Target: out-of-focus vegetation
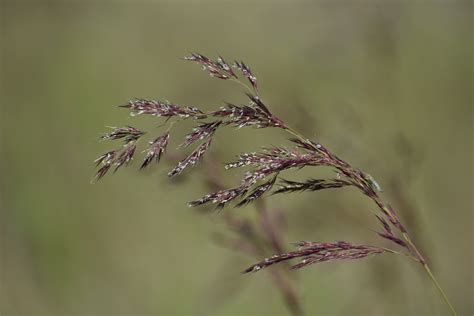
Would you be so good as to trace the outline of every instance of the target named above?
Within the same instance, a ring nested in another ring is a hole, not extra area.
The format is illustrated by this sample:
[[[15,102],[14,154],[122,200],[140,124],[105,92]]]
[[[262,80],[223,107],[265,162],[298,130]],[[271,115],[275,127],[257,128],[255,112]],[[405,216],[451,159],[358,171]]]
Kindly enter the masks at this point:
[[[272,110],[308,136],[315,136],[347,160],[371,173],[383,187],[385,196],[400,213],[460,314],[471,316],[473,291],[473,213],[472,1],[323,1],[319,2],[183,1],[2,1],[1,6],[1,145],[0,149],[1,315],[283,315],[287,313],[278,293],[265,273],[243,276],[238,273],[255,260],[217,246],[211,239],[214,232],[223,230],[218,213],[203,213],[186,207],[186,203],[208,191],[200,179],[199,168],[187,173],[180,182],[166,180],[166,164],[142,173],[128,167],[94,185],[89,182],[94,172],[92,160],[109,147],[98,139],[106,125],[131,124],[152,127],[162,123],[144,118],[133,119],[116,107],[132,97],[161,97],[183,104],[195,104],[209,110],[227,101],[244,102],[239,86],[209,78],[195,66],[178,59],[192,51],[245,60],[258,76],[262,95]],[[311,266],[295,273],[307,315],[446,315],[447,309],[423,271],[407,259],[386,255],[365,260]],[[307,240],[321,241],[340,240],[374,243],[372,203],[351,189],[271,197],[268,205],[283,210],[287,217],[287,242]],[[217,136],[215,150],[225,162],[240,152],[256,150],[262,145],[284,143],[283,134],[273,130],[231,129]],[[226,209],[222,211],[253,214],[252,206],[242,209]],[[232,172],[226,182],[237,181]],[[175,138],[171,150],[182,140]]]

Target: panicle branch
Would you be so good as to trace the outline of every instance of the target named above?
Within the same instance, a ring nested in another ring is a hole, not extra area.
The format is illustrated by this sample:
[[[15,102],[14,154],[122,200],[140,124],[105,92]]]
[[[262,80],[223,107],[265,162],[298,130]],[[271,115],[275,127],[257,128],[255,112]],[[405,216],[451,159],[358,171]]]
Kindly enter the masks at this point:
[[[254,89],[257,90],[257,79],[248,66],[242,61],[238,62],[239,61],[235,61],[234,66],[235,67],[246,77],[251,84]]]
[[[244,271],[244,273],[255,272],[278,263],[294,259],[302,259],[299,263],[292,265],[290,269],[299,269],[315,263],[336,260],[347,260],[360,259],[372,255],[381,254],[387,251],[386,249],[372,246],[360,245],[356,245],[343,241],[325,243],[315,242],[303,241],[296,244],[297,250],[285,253],[278,254],[267,258],[251,266]]]
[[[192,132],[186,135],[184,143],[180,146],[184,147],[187,147],[195,142],[199,140],[202,140],[211,137],[222,123],[222,121],[215,121],[208,123],[204,123],[194,128]]]
[[[354,185],[350,181],[339,179],[309,179],[304,182],[290,181],[291,180],[282,179],[279,185],[279,189],[273,192],[274,194],[283,193],[289,193],[307,191],[314,191],[332,188],[339,188]]]
[[[232,78],[238,78],[234,72],[231,66],[221,57],[219,57],[214,61],[198,53],[193,53],[189,56],[184,57],[184,60],[191,61],[195,62],[201,65],[204,71],[206,71],[213,77],[226,80]]]
[[[124,139],[124,143],[128,143],[129,142],[138,140],[138,139],[145,133],[131,126],[127,126],[125,127],[113,127],[111,132],[104,134],[101,138],[105,140],[111,140]]]
[[[225,124],[235,126],[239,128],[249,126],[253,126],[258,128],[279,127],[283,127],[283,122],[278,118],[272,114],[265,111],[255,103],[252,100],[249,105],[243,105],[239,106],[228,103],[216,111],[209,113],[210,116],[213,116],[218,118],[225,119]]]
[[[177,166],[168,173],[168,177],[173,177],[181,173],[186,167],[191,166],[191,167],[195,165],[200,160],[211,144],[212,138],[202,144],[183,160],[179,162]]]
[[[146,167],[155,159],[155,160],[157,164],[160,160],[162,155],[165,151],[169,141],[169,132],[166,132],[165,134],[158,137],[154,140],[150,142],[149,141],[149,146],[147,150],[146,151],[146,155],[140,169],[142,169]]]
[[[105,176],[112,167],[115,166],[114,172],[124,165],[128,165],[132,160],[136,150],[136,143],[145,133],[131,126],[124,127],[114,128],[112,131],[100,137],[105,140],[116,140],[123,139],[124,143],[122,148],[106,152],[100,156],[94,161],[98,170],[95,175],[95,179],[98,180]]]
[[[184,59],[190,61],[195,62],[202,66],[202,69],[210,74],[210,76],[225,80],[232,79],[240,81],[238,75],[234,72],[233,68],[237,69],[244,77],[248,80],[255,92],[257,91],[257,79],[249,67],[242,61],[235,61],[233,65],[228,64],[220,55],[215,61],[198,53],[193,53],[189,56],[184,57]]]
[[[135,99],[124,105],[120,105],[119,107],[126,108],[130,109],[132,116],[143,114],[151,115],[157,117],[165,117],[169,118],[174,117],[186,118],[191,117],[197,119],[205,118],[206,117],[202,111],[195,107],[187,106],[181,106],[165,101],[157,100]]]

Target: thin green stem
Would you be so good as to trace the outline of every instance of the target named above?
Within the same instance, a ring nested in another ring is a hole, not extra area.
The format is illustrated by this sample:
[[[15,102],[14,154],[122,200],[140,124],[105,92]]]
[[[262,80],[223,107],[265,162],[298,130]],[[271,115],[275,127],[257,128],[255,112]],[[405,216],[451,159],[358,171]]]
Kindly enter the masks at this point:
[[[412,241],[408,234],[409,233],[403,232],[402,235],[406,242],[408,243],[409,247],[409,248],[414,254],[418,260],[422,265],[426,264],[426,262],[424,258],[420,252]]]
[[[292,128],[288,126],[287,126],[283,129],[285,130],[289,133],[291,134],[302,141],[306,143],[308,143],[308,141],[305,137],[300,134],[295,130]]]
[[[258,97],[258,92],[256,90],[252,89],[246,84],[241,81],[241,80],[231,77],[230,80],[239,84],[247,89],[251,94],[256,93]]]
[[[402,235],[406,241],[409,247],[411,254],[409,255],[405,254],[405,255],[418,262],[422,265],[436,287],[441,294],[445,302],[449,307],[453,316],[458,316],[453,306],[449,300],[446,294],[434,276],[422,255],[406,232],[403,232]],[[288,126],[287,125],[284,129],[289,133],[308,144],[308,140],[294,129]],[[393,216],[392,212],[389,212],[388,210],[381,206],[382,211],[388,214],[388,215]],[[401,253],[394,251],[390,249],[385,249],[386,251],[397,254],[401,254]]]
[[[420,262],[417,259],[410,254],[396,251],[388,248],[382,247],[380,248],[390,253],[394,253],[393,254],[405,256],[415,261],[416,262]]]
[[[453,316],[457,316],[457,313],[443,289],[440,285],[429,267],[421,254],[407,233],[403,233],[403,238],[406,240],[410,247],[415,253],[418,258],[419,263],[420,262],[432,281],[435,286],[438,290],[443,298],[446,304],[448,305]]]
[[[449,307],[453,316],[457,316],[457,314],[453,306],[450,302],[446,294],[431,271],[431,270],[426,263],[423,266],[426,271],[435,285],[438,290],[441,294],[446,303]]]

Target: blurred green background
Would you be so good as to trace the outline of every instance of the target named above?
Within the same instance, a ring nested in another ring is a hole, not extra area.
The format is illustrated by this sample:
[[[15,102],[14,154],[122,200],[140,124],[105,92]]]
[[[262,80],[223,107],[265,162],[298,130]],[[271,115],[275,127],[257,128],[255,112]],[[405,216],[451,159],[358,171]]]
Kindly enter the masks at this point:
[[[221,54],[229,60],[242,58],[257,73],[263,98],[275,113],[308,136],[315,137],[350,162],[373,175],[384,189],[384,195],[400,213],[461,316],[473,314],[473,208],[472,1],[447,1],[87,1],[1,1],[1,144],[0,151],[1,315],[287,315],[279,293],[265,272],[249,275],[238,273],[256,260],[218,246],[211,240],[214,232],[225,232],[221,219],[223,212],[253,214],[252,207],[203,213],[186,207],[186,203],[208,191],[199,167],[185,173],[181,181],[170,182],[165,175],[172,165],[164,163],[145,172],[137,172],[138,162],[97,184],[91,184],[94,158],[113,147],[97,138],[111,126],[130,124],[159,135],[161,120],[129,116],[125,110],[114,107],[134,97],[165,98],[179,104],[193,104],[210,111],[226,101],[245,102],[241,87],[209,77],[196,66],[178,59],[194,50],[210,56]],[[386,255],[357,261],[319,264],[296,272],[299,293],[307,315],[448,315],[448,310],[422,270],[406,258]],[[269,208],[281,210],[287,218],[286,245],[299,240],[347,240],[357,243],[381,244],[375,235],[374,205],[355,190],[346,189],[268,198]],[[225,162],[240,152],[257,150],[262,146],[283,144],[285,135],[275,130],[255,130],[250,128],[219,133],[212,152]],[[191,126],[188,122],[178,129],[170,147],[172,153]],[[223,179],[231,185],[238,180],[238,171]],[[316,176],[318,171],[305,170],[294,177]]]

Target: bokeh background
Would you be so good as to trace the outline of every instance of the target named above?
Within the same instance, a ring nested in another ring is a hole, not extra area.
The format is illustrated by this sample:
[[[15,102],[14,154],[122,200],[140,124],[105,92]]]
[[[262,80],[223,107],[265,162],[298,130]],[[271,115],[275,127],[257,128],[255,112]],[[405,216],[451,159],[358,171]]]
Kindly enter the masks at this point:
[[[251,217],[252,207],[204,212],[186,208],[186,203],[208,191],[199,167],[187,172],[179,181],[169,181],[165,174],[172,166],[166,162],[145,172],[137,172],[138,163],[91,185],[94,158],[115,146],[98,140],[107,127],[130,124],[158,134],[163,121],[131,116],[117,106],[134,97],[165,98],[179,104],[194,104],[210,111],[226,101],[245,102],[241,86],[207,77],[197,66],[178,59],[192,51],[246,61],[257,75],[263,97],[274,112],[307,135],[318,139],[340,155],[376,178],[384,190],[384,196],[400,213],[461,316],[473,314],[473,208],[472,1],[1,1],[1,145],[0,149],[1,315],[288,315],[284,303],[265,272],[249,275],[238,273],[256,260],[216,245],[212,235],[226,232],[221,220],[224,211]],[[407,259],[386,255],[357,261],[319,264],[293,273],[307,315],[445,315],[449,312],[423,271]],[[289,250],[294,240],[328,241],[337,240],[381,244],[372,231],[378,226],[371,214],[375,206],[356,191],[348,189],[268,198],[269,208],[281,211],[286,217],[285,243]],[[275,130],[229,129],[218,135],[212,154],[226,162],[239,153],[285,142],[285,135]],[[171,153],[191,126],[188,122],[176,130]],[[240,174],[226,172],[223,181],[232,185]],[[292,174],[296,177],[317,176],[318,170]]]

